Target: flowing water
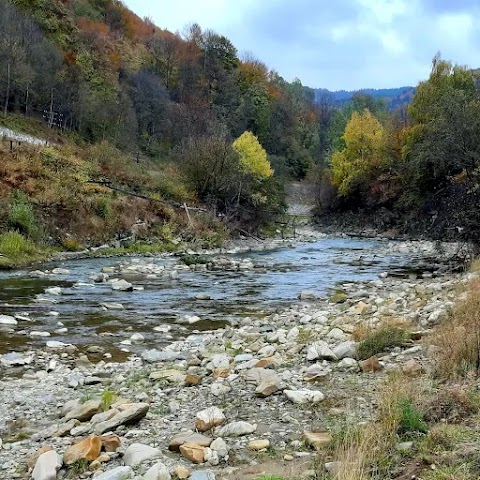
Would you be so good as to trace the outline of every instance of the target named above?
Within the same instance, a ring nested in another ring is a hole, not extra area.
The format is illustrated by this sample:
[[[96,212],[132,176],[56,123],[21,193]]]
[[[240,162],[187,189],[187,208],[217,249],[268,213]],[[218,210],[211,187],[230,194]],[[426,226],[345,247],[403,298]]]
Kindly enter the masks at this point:
[[[164,277],[151,278],[141,275],[127,278],[135,285],[144,287],[143,291],[125,292],[112,291],[109,284],[93,284],[88,277],[102,269],[131,261],[117,258],[74,260],[41,266],[43,269],[64,268],[70,270],[69,275],[50,275],[39,278],[31,275],[34,269],[0,273],[0,314],[27,316],[29,320],[20,320],[16,328],[0,330],[0,353],[25,350],[34,347],[43,348],[48,340],[56,340],[77,345],[81,349],[91,345],[100,345],[120,359],[125,353],[119,343],[138,331],[146,337],[145,346],[159,348],[172,340],[184,337],[193,331],[217,328],[243,317],[266,315],[293,303],[302,290],[313,290],[319,296],[325,296],[341,282],[373,280],[382,272],[398,273],[406,272],[423,259],[412,253],[391,253],[388,242],[377,240],[339,239],[328,238],[287,248],[236,255],[237,258],[250,258],[256,266],[253,270],[236,272],[228,271],[180,271],[177,279]],[[179,260],[174,257],[153,257],[146,260],[170,268]],[[203,320],[191,326],[180,325],[175,321],[185,314],[198,316]],[[124,310],[105,310],[99,305],[104,302],[122,303]],[[45,295],[45,289],[53,286],[62,286],[62,296]],[[51,337],[30,337],[30,331],[48,331]],[[170,324],[171,330],[167,333],[155,332],[153,327]],[[54,331],[61,327],[59,321],[69,330],[57,335]],[[209,296],[209,300],[200,300],[196,298],[200,293]]]

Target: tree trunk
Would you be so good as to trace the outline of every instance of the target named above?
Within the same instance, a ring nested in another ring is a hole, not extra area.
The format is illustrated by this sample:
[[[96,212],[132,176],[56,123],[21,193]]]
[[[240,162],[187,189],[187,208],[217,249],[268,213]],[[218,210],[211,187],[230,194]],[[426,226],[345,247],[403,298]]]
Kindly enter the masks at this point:
[[[7,80],[6,95],[4,107],[4,117],[8,116],[7,115],[9,102],[10,91],[11,73],[11,61],[9,58],[7,65]]]

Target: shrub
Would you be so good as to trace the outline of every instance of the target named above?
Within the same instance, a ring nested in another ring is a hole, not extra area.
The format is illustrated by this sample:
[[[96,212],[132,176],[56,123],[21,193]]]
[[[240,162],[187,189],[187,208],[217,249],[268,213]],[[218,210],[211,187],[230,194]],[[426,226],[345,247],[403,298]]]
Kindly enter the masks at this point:
[[[34,238],[37,234],[38,230],[33,207],[28,198],[23,192],[15,192],[12,196],[12,198],[8,214],[8,224],[9,228],[13,229],[30,238]]]
[[[380,328],[367,336],[364,340],[359,343],[357,351],[360,359],[365,359],[377,354],[387,351],[387,350],[396,346],[401,346],[408,338],[408,333],[400,327],[387,325]]]
[[[113,211],[112,204],[110,199],[106,197],[101,197],[97,199],[94,207],[96,215],[97,215],[101,218],[107,220],[112,217]]]
[[[15,259],[22,256],[26,256],[36,254],[37,250],[34,244],[31,240],[27,239],[19,233],[14,231],[10,231],[0,235],[0,254],[12,259]]]
[[[62,246],[65,251],[71,252],[75,252],[83,250],[83,245],[77,240],[73,238],[67,238],[62,240]]]

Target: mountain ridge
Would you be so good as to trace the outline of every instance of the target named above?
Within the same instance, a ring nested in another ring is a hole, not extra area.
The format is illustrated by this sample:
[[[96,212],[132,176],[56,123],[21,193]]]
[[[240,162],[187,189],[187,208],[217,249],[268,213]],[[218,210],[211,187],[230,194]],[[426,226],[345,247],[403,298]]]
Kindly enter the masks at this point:
[[[359,93],[369,95],[376,99],[383,99],[390,109],[394,109],[398,107],[409,103],[415,92],[415,87],[409,86],[403,86],[403,87],[379,89],[368,88],[356,90],[339,90],[333,91],[323,88],[314,88],[316,103],[327,100],[328,100],[339,106],[343,105],[352,99],[354,95]]]

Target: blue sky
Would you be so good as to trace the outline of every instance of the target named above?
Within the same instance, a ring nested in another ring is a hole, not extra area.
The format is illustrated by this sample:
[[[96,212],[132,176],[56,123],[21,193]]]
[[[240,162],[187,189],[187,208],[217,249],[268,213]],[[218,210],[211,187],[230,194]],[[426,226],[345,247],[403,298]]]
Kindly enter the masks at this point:
[[[148,0],[125,0],[126,5],[142,17],[148,16],[161,28],[182,32],[187,24],[197,22],[205,29],[211,29],[228,37],[237,48],[240,54],[252,53],[289,81],[297,77],[306,85],[332,89],[385,88],[416,84],[428,76],[431,60],[438,50],[443,57],[473,67],[480,67],[480,0]]]

